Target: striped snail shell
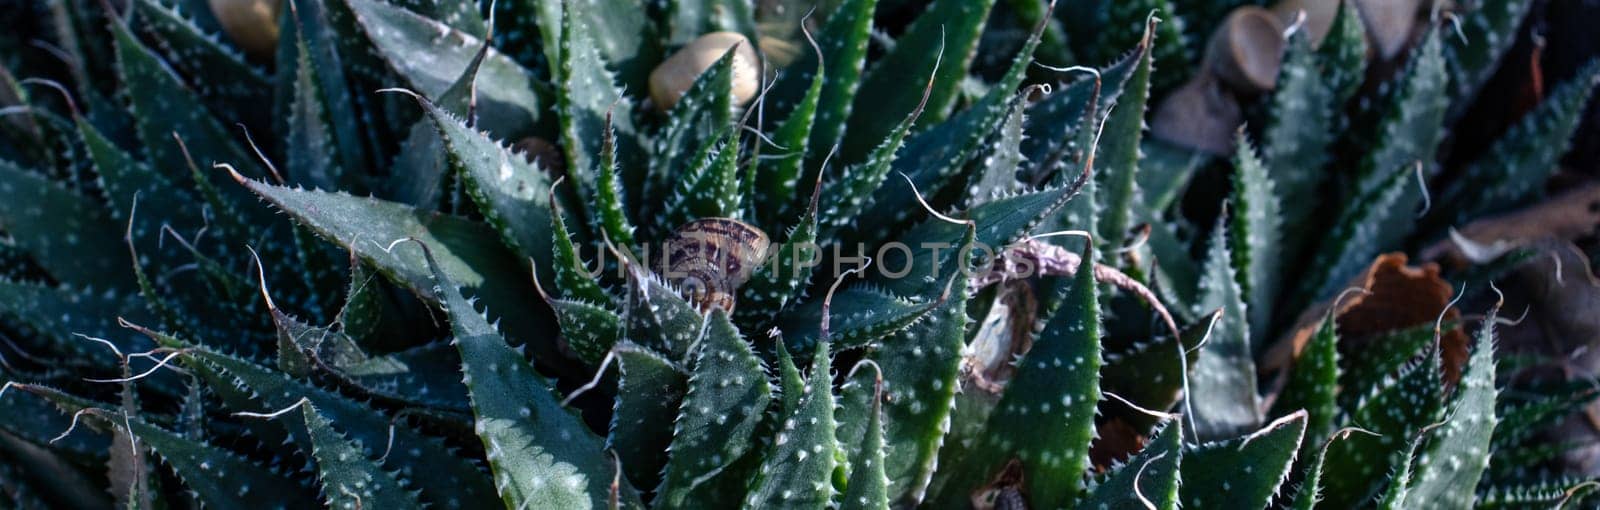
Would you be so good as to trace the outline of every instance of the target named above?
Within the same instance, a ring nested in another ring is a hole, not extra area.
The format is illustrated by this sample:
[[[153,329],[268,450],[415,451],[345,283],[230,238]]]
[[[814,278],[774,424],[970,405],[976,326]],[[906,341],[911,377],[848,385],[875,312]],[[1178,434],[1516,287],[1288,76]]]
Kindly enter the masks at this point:
[[[702,218],[681,226],[672,233],[666,242],[665,278],[680,289],[703,313],[718,307],[730,312],[734,307],[738,288],[748,280],[755,267],[763,261],[770,246],[770,241],[765,232],[749,224],[730,218]]]
[[[279,17],[283,8],[281,0],[208,0],[208,4],[214,16],[230,39],[242,49],[251,54],[260,57],[270,57],[277,48],[279,37]]]

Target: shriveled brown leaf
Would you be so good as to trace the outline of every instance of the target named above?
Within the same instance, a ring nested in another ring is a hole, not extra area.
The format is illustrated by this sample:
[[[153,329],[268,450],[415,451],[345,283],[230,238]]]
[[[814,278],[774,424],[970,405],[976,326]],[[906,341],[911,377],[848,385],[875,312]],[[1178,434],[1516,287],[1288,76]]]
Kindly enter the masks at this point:
[[[1592,271],[1589,259],[1571,242],[1548,240],[1529,245],[1536,253],[1496,283],[1503,295],[1504,316],[1514,320],[1496,325],[1500,350],[1527,358],[1548,360],[1509,375],[1515,380],[1554,382],[1592,380],[1600,369],[1600,321],[1600,281]],[[1568,469],[1587,477],[1600,476],[1600,408],[1600,404],[1592,403],[1582,412],[1575,413],[1545,434],[1552,441],[1577,442],[1580,446],[1562,451],[1561,460]]]
[[[1363,273],[1352,280],[1347,287],[1355,289],[1313,306],[1302,312],[1294,326],[1268,350],[1260,366],[1262,373],[1286,374],[1325,316],[1331,311],[1335,317],[1342,349],[1359,349],[1376,335],[1436,321],[1442,309],[1446,320],[1455,320],[1461,315],[1454,306],[1445,311],[1455,293],[1452,285],[1440,277],[1440,266],[1431,262],[1416,266],[1409,265],[1405,253],[1381,254]],[[1442,333],[1440,341],[1444,362],[1445,382],[1452,383],[1459,378],[1462,366],[1467,358],[1467,337],[1458,327]]]
[[[964,359],[964,373],[965,382],[983,391],[997,396],[1015,372],[1014,360],[1018,359],[1030,349],[1034,334],[1033,327],[1037,320],[1038,304],[1028,282],[1024,280],[1014,280],[1001,283],[1000,292],[988,314],[980,324]]]
[[[1594,183],[1567,191],[1524,209],[1475,221],[1460,229],[1453,235],[1456,239],[1444,239],[1421,252],[1422,259],[1446,261],[1456,267],[1480,263],[1513,249],[1546,239],[1572,240],[1600,233],[1600,183]]]
[[[1593,348],[1600,345],[1600,282],[1590,268],[1590,260],[1571,242],[1547,241],[1530,246],[1538,251],[1497,283],[1504,296],[1504,316],[1522,319],[1513,324],[1502,324],[1496,329],[1505,352],[1539,355],[1557,362],[1561,378],[1590,377],[1600,372],[1600,352]]]

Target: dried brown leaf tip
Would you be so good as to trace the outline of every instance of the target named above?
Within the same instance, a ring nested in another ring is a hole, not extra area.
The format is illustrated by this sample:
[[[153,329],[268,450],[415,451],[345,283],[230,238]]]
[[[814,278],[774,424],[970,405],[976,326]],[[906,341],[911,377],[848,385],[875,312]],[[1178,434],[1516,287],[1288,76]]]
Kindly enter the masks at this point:
[[[1445,261],[1455,268],[1487,262],[1515,248],[1546,239],[1572,240],[1600,234],[1600,184],[1591,184],[1555,196],[1524,209],[1475,221],[1460,229],[1449,238],[1438,242],[1423,251],[1421,257],[1425,259]]]

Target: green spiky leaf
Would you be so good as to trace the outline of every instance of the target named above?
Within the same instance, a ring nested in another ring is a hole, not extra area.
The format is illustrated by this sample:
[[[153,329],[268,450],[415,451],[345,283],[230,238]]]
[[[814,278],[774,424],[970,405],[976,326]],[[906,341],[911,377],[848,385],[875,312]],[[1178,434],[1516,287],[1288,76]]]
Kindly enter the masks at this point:
[[[316,506],[302,486],[284,476],[273,472],[239,455],[208,444],[186,438],[137,418],[117,416],[106,416],[116,426],[126,426],[139,441],[157,454],[206,505],[218,508],[271,507],[292,508],[306,508]]]
[[[836,495],[833,479],[840,448],[836,435],[835,400],[832,391],[829,343],[824,339],[815,348],[811,371],[795,400],[793,410],[782,417],[775,438],[766,452],[760,471],[745,502],[748,506],[768,508],[823,508],[829,506]]]
[[[1301,30],[1287,41],[1287,48],[1271,100],[1271,116],[1262,138],[1260,163],[1265,163],[1265,174],[1275,185],[1281,205],[1281,225],[1302,225],[1314,218],[1330,175],[1323,168],[1330,158],[1330,148],[1336,137],[1336,119],[1341,103],[1336,86],[1329,78],[1341,75],[1329,68],[1339,64],[1313,50],[1309,36]],[[1311,236],[1308,229],[1289,229],[1282,233],[1288,254],[1299,253],[1302,245]],[[1342,43],[1336,33],[1324,41],[1323,50]],[[1252,326],[1264,329],[1265,325],[1252,316]],[[1339,28],[1344,21],[1336,21],[1334,26]],[[1349,14],[1336,14],[1341,20]]]
[[[1179,489],[1181,461],[1185,454],[1182,442],[1182,425],[1172,420],[1154,433],[1139,454],[1109,474],[1106,479],[1090,489],[1080,507],[1085,508],[1136,508],[1148,504],[1162,510],[1174,510],[1179,508]]]
[[[196,91],[209,108],[230,122],[244,122],[249,125],[265,127],[269,110],[260,107],[271,102],[272,89],[266,76],[260,69],[246,62],[243,55],[223,44],[165,2],[157,0],[140,0],[129,6],[139,18],[135,28],[153,41],[151,48],[162,54],[164,62],[189,77]],[[207,80],[211,76],[227,76],[227,80]]]
[[[853,286],[834,293],[832,297],[830,319],[830,333],[833,343],[840,348],[855,348],[881,339],[886,335],[903,330],[933,311],[941,303],[936,299],[904,299],[870,286]],[[786,333],[786,341],[794,350],[811,350],[819,338],[822,315],[823,300],[817,299],[800,306],[784,314],[779,320],[779,327]]]
[[[790,70],[782,75],[769,93],[769,100],[777,111],[801,112],[810,83],[823,78],[806,144],[805,169],[799,182],[813,182],[827,151],[840,142],[852,112],[855,97],[861,84],[874,13],[879,0],[847,0],[837,7],[814,36],[821,51],[821,56],[808,52],[790,66]],[[804,71],[816,69],[813,76]]]
[[[1405,73],[1389,101],[1388,108],[1377,129],[1376,144],[1363,158],[1357,181],[1357,193],[1366,194],[1386,184],[1389,170],[1401,167],[1407,167],[1420,160],[1426,167],[1432,164],[1434,153],[1444,133],[1443,120],[1449,97],[1445,90],[1448,84],[1439,29],[1431,31],[1412,55]],[[1396,213],[1402,218],[1411,218],[1410,210],[1401,210]]]
[[[671,285],[663,281],[656,275],[629,263],[627,267],[631,292],[632,309],[625,315],[630,321],[627,327],[634,341],[657,352],[665,354],[669,359],[691,366],[692,357],[696,355],[691,348],[696,341],[704,323],[704,318],[697,308],[684,299]]]
[[[414,495],[405,490],[391,472],[385,470],[377,463],[367,457],[367,450],[341,433],[327,417],[316,411],[313,406],[307,405],[302,411],[306,428],[311,438],[312,454],[316,461],[318,478],[325,504],[330,508],[352,510],[369,507],[376,508],[412,509],[423,507]]]
[[[1172,0],[1134,0],[1109,3],[1104,6],[1104,28],[1100,29],[1096,47],[1102,60],[1109,60],[1126,48],[1134,47],[1141,39],[1149,40],[1149,36],[1137,38],[1152,17],[1161,20],[1159,24],[1152,27],[1157,30],[1154,40],[1157,44],[1152,48],[1154,67],[1161,71],[1154,76],[1153,89],[1157,91],[1170,90],[1187,78],[1190,60],[1188,39],[1184,35],[1184,21],[1174,7]]]
[[[687,388],[689,375],[686,370],[674,362],[646,348],[630,343],[622,343],[615,348],[619,370],[617,397],[610,425],[607,447],[616,453],[628,478],[635,486],[648,487],[657,485],[668,457],[667,448],[672,440],[672,429],[663,425],[674,419]]]
[[[1099,242],[1102,249],[1119,249],[1138,214],[1135,210],[1142,202],[1137,184],[1141,157],[1140,148],[1148,99],[1150,95],[1153,63],[1156,53],[1145,48],[1160,49],[1165,42],[1159,40],[1158,22],[1151,12],[1143,31],[1144,36],[1134,51],[1139,55],[1131,75],[1124,83],[1115,104],[1108,113],[1102,130],[1099,134],[1103,146],[1096,149],[1096,188],[1102,195],[1098,225]],[[1168,75],[1174,69],[1162,68],[1163,75]]]
[[[462,31],[445,22],[438,21],[396,5],[372,0],[341,0],[348,3],[362,29],[385,62],[417,92],[434,101],[439,101],[463,73],[473,65],[478,51],[483,45],[481,32]],[[547,120],[542,118],[553,102],[548,91],[534,80],[532,73],[491,47],[483,59],[474,79],[478,118],[476,126],[503,138],[525,134],[536,125]],[[420,54],[430,55],[427,59],[415,58]]]
[[[1381,486],[1390,467],[1422,429],[1437,422],[1442,411],[1442,370],[1438,348],[1430,348],[1430,354],[1420,362],[1406,368],[1391,383],[1382,385],[1368,393],[1351,414],[1351,422],[1380,436],[1357,434],[1330,445],[1324,464],[1324,503],[1330,505],[1341,506],[1357,504],[1374,496]]]
[[[1081,270],[1074,276],[1061,307],[1048,321],[1030,350],[1016,363],[1016,371],[989,420],[980,444],[963,467],[969,475],[957,478],[969,484],[990,480],[1006,463],[1016,458],[1025,474],[1023,485],[1031,504],[1052,508],[1072,506],[1081,490],[1081,473],[1089,466],[1088,447],[1094,435],[1094,410],[1100,398],[1101,322],[1094,271]],[[945,487],[939,496],[945,506],[966,498],[973,487],[957,485]],[[1095,259],[1093,248],[1085,246],[1082,268]]]
[[[1253,334],[1247,341],[1252,350],[1264,346],[1275,308],[1283,250],[1282,209],[1274,180],[1270,176],[1246,136],[1242,134],[1236,145],[1234,186],[1230,201],[1229,243],[1234,266],[1247,308],[1249,329]]]
[[[228,163],[250,177],[261,177],[266,174],[256,164],[256,158],[245,151],[220,121],[206,110],[194,93],[171,69],[137,41],[127,28],[117,23],[110,23],[114,37],[119,73],[129,97],[137,134],[150,164],[175,182],[194,181],[214,210],[212,215],[222,220],[224,231],[236,236],[242,234],[239,230],[254,231],[272,223],[270,214],[255,206],[241,190],[223,184],[217,170],[210,168],[215,163]],[[182,140],[181,146],[174,137]]]
[[[1375,256],[1391,246],[1397,235],[1381,226],[1385,218],[1412,218],[1415,214],[1405,206],[1407,196],[1418,197],[1416,187],[1407,182],[1414,173],[1414,167],[1410,164],[1390,169],[1385,181],[1369,193],[1354,198],[1346,203],[1332,229],[1323,237],[1305,277],[1301,281],[1297,303],[1307,303],[1333,296],[1371,264]]]
[[[906,143],[906,157],[896,157],[892,164],[893,170],[908,179],[920,192],[932,195],[949,186],[978,154],[983,141],[999,131],[1011,112],[1021,101],[1016,91],[1030,65],[1041,34],[1037,28],[1014,57],[1006,73],[975,104],[946,120],[940,111],[939,89],[949,63],[935,70],[923,99],[907,124],[914,122],[929,128],[913,135]],[[884,236],[902,226],[918,212],[917,196],[897,186],[876,186],[869,208],[856,220],[855,231],[869,235]],[[919,19],[913,30],[931,16],[939,13],[938,9],[953,2],[940,0]],[[994,0],[973,2],[969,0],[961,9],[988,8]],[[849,143],[861,134],[853,124],[843,154],[849,156]],[[911,96],[901,91],[893,100],[903,102]],[[982,22],[983,16],[973,16],[977,19],[963,19],[961,23]],[[879,119],[873,122],[885,122],[878,115],[851,118]],[[867,86],[873,85],[872,76],[868,76]],[[872,95],[863,95],[859,99],[870,99]],[[880,61],[880,67],[893,61]]]
[[[816,121],[818,105],[824,86],[827,82],[824,68],[818,63],[810,85],[793,110],[772,135],[772,145],[781,152],[771,160],[759,161],[753,185],[753,204],[768,204],[774,207],[753,207],[757,218],[765,224],[773,224],[792,215],[796,204],[796,189],[802,174],[806,174],[805,165],[812,131]]]
[[[896,41],[895,48],[881,58],[866,72],[854,101],[854,110],[880,112],[873,115],[853,115],[849,118],[840,153],[847,161],[857,161],[873,151],[873,145],[899,130],[897,119],[905,112],[924,110],[927,114],[921,121],[927,126],[944,120],[958,95],[960,82],[967,72],[994,0],[935,0]],[[904,87],[905,76],[924,76],[929,70],[935,71],[930,81],[930,92],[924,101]],[[1013,86],[1004,92],[1008,96]]]
[[[657,490],[656,505],[665,508],[736,505],[740,501],[749,476],[753,474],[759,445],[756,435],[772,396],[772,389],[762,362],[721,309],[713,309],[694,354],[692,374],[675,424],[662,484]]]
[[[810,280],[815,266],[812,262],[821,260],[822,250],[818,241],[818,202],[821,194],[819,189],[813,192],[812,201],[784,242],[773,251],[769,261],[761,264],[753,271],[750,278],[741,289],[740,305],[736,311],[736,317],[763,320],[775,315],[800,297],[800,293]]]
[[[105,285],[128,286],[131,282],[123,260],[105,254],[122,254],[125,250],[120,244],[122,232],[97,201],[6,161],[0,159],[0,228],[8,234],[14,246],[31,255],[32,259],[58,280],[85,285]]]
[[[884,473],[888,480],[888,499],[894,504],[914,503],[921,500],[932,476],[957,386],[968,319],[966,313],[967,293],[958,291],[921,321],[902,331],[888,336],[868,356],[882,367],[885,399],[882,411],[885,444],[890,445],[883,462]]]
[[[1517,38],[1517,32],[1534,2],[1526,0],[1484,0],[1469,4],[1474,7],[1458,14],[1461,37],[1451,37],[1445,50],[1452,84],[1450,94],[1458,104],[1456,116],[1464,112],[1465,105],[1470,104],[1498,67],[1501,58],[1510,48]]]
[[[1333,106],[1342,106],[1358,92],[1366,77],[1368,46],[1365,24],[1361,18],[1357,3],[1352,0],[1342,0],[1341,5],[1317,52],[1329,91],[1333,91]]]
[[[443,271],[459,284],[472,288],[477,296],[500,315],[501,327],[515,338],[529,340],[529,346],[546,359],[558,359],[556,345],[544,334],[553,327],[553,319],[543,310],[525,310],[528,297],[536,295],[530,279],[523,277],[506,278],[494,276],[525,274],[522,264],[502,246],[491,229],[456,217],[419,211],[401,204],[340,194],[282,188],[246,179],[244,185],[321,236],[351,251],[391,280],[433,301],[440,301],[420,249],[411,243],[391,244],[401,239],[416,238],[431,248]]]
[[[1187,509],[1230,508],[1265,508],[1288,476],[1305,431],[1305,414],[1297,412],[1269,423],[1259,430],[1239,438],[1197,446],[1184,453],[1181,468],[1182,485],[1179,491],[1181,506]]]
[[[1195,370],[1197,356],[1193,351],[1214,334],[1222,316],[1220,310],[1183,329],[1177,343],[1167,336],[1148,342],[1137,344],[1125,350],[1105,353],[1105,363],[1101,370],[1101,384],[1107,392],[1112,392],[1133,403],[1149,409],[1168,409],[1178,402],[1185,383],[1184,377]]]
[[[732,86],[734,75],[734,60],[738,52],[730,47],[717,62],[700,74],[668,112],[666,122],[656,140],[651,158],[649,184],[653,190],[681,189],[684,183],[695,178],[713,148],[732,135],[727,132],[732,127],[734,108]]]
[[[1423,505],[1441,508],[1467,508],[1472,505],[1474,492],[1490,460],[1491,442],[1497,423],[1496,408],[1495,315],[1491,314],[1483,323],[1476,335],[1475,350],[1469,360],[1447,406],[1448,420],[1443,426],[1431,432],[1432,438],[1418,455],[1409,500]]]
[[[1297,410],[1305,410],[1308,415],[1307,434],[1308,446],[1326,438],[1332,433],[1339,411],[1337,399],[1340,377],[1338,342],[1334,318],[1330,313],[1323,321],[1296,359],[1287,384],[1273,404],[1272,415],[1281,416]]]
[[[593,158],[601,152],[601,145],[611,129],[618,133],[616,152],[620,157],[631,158],[642,154],[633,142],[635,131],[630,115],[615,116],[610,124],[606,123],[608,111],[629,111],[631,104],[616,86],[616,81],[608,66],[608,61],[600,49],[597,24],[588,22],[589,18],[575,8],[578,4],[568,3],[562,13],[559,50],[562,56],[559,67],[552,70],[557,92],[556,102],[563,148],[566,152],[569,175],[573,177],[581,196],[592,196],[595,183]],[[631,185],[637,181],[623,179]]]
[[[552,235],[548,228],[551,224],[549,196],[550,180],[546,173],[481,132],[473,130],[452,115],[426,101],[419,101],[433,119],[444,139],[447,152],[474,203],[505,240],[523,259],[531,259],[543,267],[551,263],[550,247]]]
[[[1219,218],[1210,240],[1203,274],[1200,281],[1201,296],[1199,310],[1222,310],[1222,315],[1210,338],[1199,351],[1195,369],[1190,375],[1190,398],[1197,427],[1196,436],[1204,440],[1232,437],[1256,428],[1262,421],[1256,382],[1256,371],[1249,337],[1248,308],[1234,268],[1225,218]]]
[[[466,300],[449,276],[430,257],[429,264],[450,321],[476,421],[475,431],[482,440],[500,497],[508,507],[603,507],[613,498],[613,467],[602,451],[604,442],[585,427],[580,417],[563,407],[554,391],[520,353],[510,347],[482,313]],[[617,489],[624,504],[636,505],[637,495],[628,484]]]
[[[579,359],[592,366],[599,364],[622,335],[623,318],[606,306],[579,300],[560,299],[548,302],[555,313],[564,339],[571,350],[577,355]]]
[[[888,492],[889,481],[885,474],[885,434],[882,417],[882,377],[876,368],[869,372],[862,368],[870,365],[858,365],[847,377],[847,381],[841,388],[838,437],[841,448],[845,451],[849,472],[844,491],[839,499],[839,508],[851,510],[888,510],[890,502]]]
[[[455,454],[438,439],[425,436],[405,426],[397,426],[393,420],[360,402],[297,380],[242,359],[189,345],[171,336],[150,332],[162,346],[185,350],[181,358],[222,400],[227,407],[239,412],[268,413],[300,404],[303,398],[340,427],[346,436],[362,445],[369,457],[379,457],[385,449],[393,453],[382,463],[421,490],[424,501],[447,507],[471,507],[496,501],[493,487],[472,462]],[[308,448],[312,440],[302,427],[288,427],[289,435]],[[283,438],[281,428],[262,428],[254,429],[258,433]]]
[[[1488,148],[1485,156],[1469,165],[1460,179],[1452,183],[1443,193],[1441,203],[1450,206],[1440,209],[1440,215],[1451,214],[1450,223],[1460,223],[1484,214],[1510,209],[1539,194],[1548,178],[1557,171],[1559,159],[1566,151],[1596,85],[1600,80],[1600,61],[1592,61],[1568,81],[1556,87],[1537,107],[1523,115],[1522,119]]]

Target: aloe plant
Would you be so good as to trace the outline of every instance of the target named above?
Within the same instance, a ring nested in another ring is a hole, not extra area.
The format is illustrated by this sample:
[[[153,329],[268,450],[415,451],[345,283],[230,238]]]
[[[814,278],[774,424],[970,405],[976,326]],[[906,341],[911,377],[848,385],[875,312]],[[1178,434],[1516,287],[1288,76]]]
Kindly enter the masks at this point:
[[[1583,502],[1594,483],[1551,469],[1539,431],[1595,399],[1592,389],[1518,388],[1497,369],[1496,318],[1410,325],[1354,356],[1334,314],[1323,313],[1279,381],[1258,372],[1299,314],[1331,299],[1379,253],[1415,246],[1490,210],[1533,200],[1576,128],[1600,65],[1559,86],[1455,181],[1440,177],[1449,128],[1490,77],[1530,1],[1490,0],[1460,14],[1466,41],[1433,22],[1390,84],[1367,84],[1359,1],[1344,6],[1321,44],[1291,33],[1278,79],[1222,159],[1147,134],[1144,124],[1178,84],[1207,72],[1196,49],[1235,1],[964,1],[670,2],[291,0],[244,2],[57,0],[40,9],[56,61],[5,57],[0,109],[0,507],[668,508],[1293,508],[1509,506]],[[764,62],[723,47],[708,55],[672,105],[650,98],[656,67],[710,31],[737,34]],[[275,52],[250,49],[225,9],[251,3],[277,8]],[[1471,330],[1470,356],[1448,384],[1440,331]],[[683,227],[708,219],[749,228],[688,250]],[[1353,159],[1333,151],[1367,141],[1376,143]],[[766,252],[730,268],[718,255]],[[1222,204],[1203,218],[1183,203]],[[7,48],[22,48],[21,33],[0,36]],[[1331,173],[1349,158],[1360,171]]]

